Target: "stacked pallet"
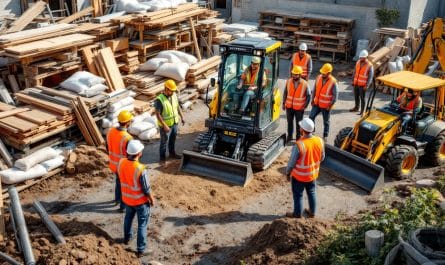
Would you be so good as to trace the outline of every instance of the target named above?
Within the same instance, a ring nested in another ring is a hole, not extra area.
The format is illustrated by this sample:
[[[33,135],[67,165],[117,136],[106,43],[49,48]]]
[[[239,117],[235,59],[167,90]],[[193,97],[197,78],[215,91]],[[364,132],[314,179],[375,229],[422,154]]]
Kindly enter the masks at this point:
[[[221,38],[222,32],[223,24],[225,19],[212,18],[198,21],[196,28],[199,33],[199,35],[201,50],[205,51],[207,57],[211,57],[213,54],[212,45],[224,43],[222,42],[223,38]]]
[[[388,38],[400,38],[404,39],[408,37],[408,30],[404,29],[392,28],[380,28],[373,31],[373,36],[368,46],[369,52],[372,52],[371,53],[375,51],[380,47],[384,45],[385,40]]]
[[[104,43],[113,51],[119,70],[122,72],[127,73],[132,73],[138,69],[139,65],[138,52],[136,51],[129,51],[129,40],[125,37],[114,39],[108,40]]]
[[[214,56],[207,59],[205,59],[191,66],[188,71],[186,80],[188,85],[196,89],[200,90],[208,86],[208,81],[199,81],[202,80],[208,80],[210,76],[214,75],[218,70],[219,65],[221,62],[221,56]]]

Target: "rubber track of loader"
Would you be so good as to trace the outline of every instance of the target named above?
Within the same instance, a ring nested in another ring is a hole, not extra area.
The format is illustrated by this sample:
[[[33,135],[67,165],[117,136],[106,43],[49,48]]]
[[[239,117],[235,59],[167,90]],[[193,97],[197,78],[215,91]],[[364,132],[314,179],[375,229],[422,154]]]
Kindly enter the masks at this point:
[[[210,132],[206,132],[204,133],[200,133],[194,141],[192,145],[192,150],[196,152],[201,152],[207,149],[208,146],[210,142],[211,133]]]
[[[258,170],[262,170],[270,166],[275,159],[280,155],[284,148],[285,134],[272,134],[267,136],[251,146],[248,151],[246,161],[251,163],[252,168]]]

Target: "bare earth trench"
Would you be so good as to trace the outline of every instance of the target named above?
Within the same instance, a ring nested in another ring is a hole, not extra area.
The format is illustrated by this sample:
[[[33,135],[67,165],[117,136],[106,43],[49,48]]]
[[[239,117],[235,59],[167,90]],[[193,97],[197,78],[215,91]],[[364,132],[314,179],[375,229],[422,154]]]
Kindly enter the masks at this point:
[[[166,168],[161,168],[158,163],[158,140],[146,145],[142,162],[149,164],[153,192],[157,200],[152,210],[149,231],[148,247],[153,250],[153,254],[142,259],[143,262],[157,260],[164,264],[222,264],[243,246],[244,242],[264,225],[284,216],[284,212],[292,210],[292,200],[290,186],[283,175],[290,151],[290,145],[272,166],[264,172],[257,172],[252,182],[245,188],[231,186],[178,172],[179,161],[169,161]],[[122,236],[123,214],[117,212],[117,207],[113,205],[114,193],[114,182],[112,178],[105,178],[101,184],[79,189],[78,183],[70,180],[65,186],[62,179],[60,188],[50,193],[32,191],[21,194],[23,204],[29,203],[36,199],[40,200],[51,214],[55,214],[68,220],[78,220],[95,224],[106,232],[112,239],[119,240]],[[368,196],[366,192],[323,171],[318,181],[317,193],[318,205],[318,219],[332,220],[340,214],[352,215],[371,206],[367,201],[378,199],[379,193]],[[353,105],[352,91],[350,85],[350,76],[346,78],[338,78],[340,87],[339,100],[331,116],[331,127],[328,142],[332,144],[337,132],[345,126],[352,126],[359,116],[348,111]],[[180,129],[180,134],[177,141],[177,150],[191,149],[191,145],[198,133],[206,130],[203,125],[204,120],[207,115],[207,108],[200,100],[192,109],[186,112],[186,125]],[[415,179],[430,177],[436,169],[431,168],[421,168],[416,171]],[[316,121],[316,134],[322,133],[322,119],[320,114]],[[288,61],[282,61],[281,66],[282,77],[286,76]],[[280,131],[286,131],[286,118],[282,113]],[[376,99],[376,104],[383,104],[387,97],[382,95]],[[352,66],[345,64],[334,66],[338,69],[347,70]],[[400,183],[387,178],[388,187]],[[278,85],[282,88],[285,80],[280,78]],[[316,61],[314,69],[319,69],[320,63]],[[135,249],[135,239],[130,246]],[[137,220],[133,223],[135,230]],[[314,82],[314,74],[310,84]]]

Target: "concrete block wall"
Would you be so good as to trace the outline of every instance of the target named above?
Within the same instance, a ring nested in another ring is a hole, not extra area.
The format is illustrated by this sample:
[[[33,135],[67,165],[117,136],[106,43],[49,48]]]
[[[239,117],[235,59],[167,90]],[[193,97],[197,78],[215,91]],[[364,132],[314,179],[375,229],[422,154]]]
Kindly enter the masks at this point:
[[[21,14],[21,10],[20,1],[18,0],[0,0],[0,15],[14,14],[18,16]]]
[[[440,14],[440,2],[445,2],[440,0],[414,0],[416,1],[411,1],[409,18],[407,22],[407,26],[416,28],[422,23],[430,20],[436,17],[445,17]]]

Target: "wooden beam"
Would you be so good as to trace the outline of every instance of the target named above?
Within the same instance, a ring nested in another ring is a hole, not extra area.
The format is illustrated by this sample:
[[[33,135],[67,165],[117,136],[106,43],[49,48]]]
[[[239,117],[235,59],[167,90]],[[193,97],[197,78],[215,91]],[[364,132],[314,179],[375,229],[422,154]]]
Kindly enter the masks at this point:
[[[189,17],[189,21],[191,29],[192,36],[194,45],[195,52],[197,56],[198,60],[199,61],[203,60],[202,59],[198,43],[195,29],[194,24],[192,17]]]
[[[6,33],[10,33],[20,31],[26,27],[32,20],[40,14],[42,13],[42,12],[46,7],[46,2],[42,1],[39,1],[25,11],[17,20],[12,23],[11,24],[10,28],[6,31]]]
[[[57,22],[58,24],[65,23],[70,23],[89,14],[94,11],[94,8],[91,6],[88,7],[76,13],[72,14],[72,15],[61,20]]]
[[[82,49],[83,58],[84,58],[86,64],[89,71],[90,72],[95,75],[98,76],[99,76],[98,70],[97,70],[94,58],[95,58],[95,56],[91,50],[92,46],[87,46]]]

